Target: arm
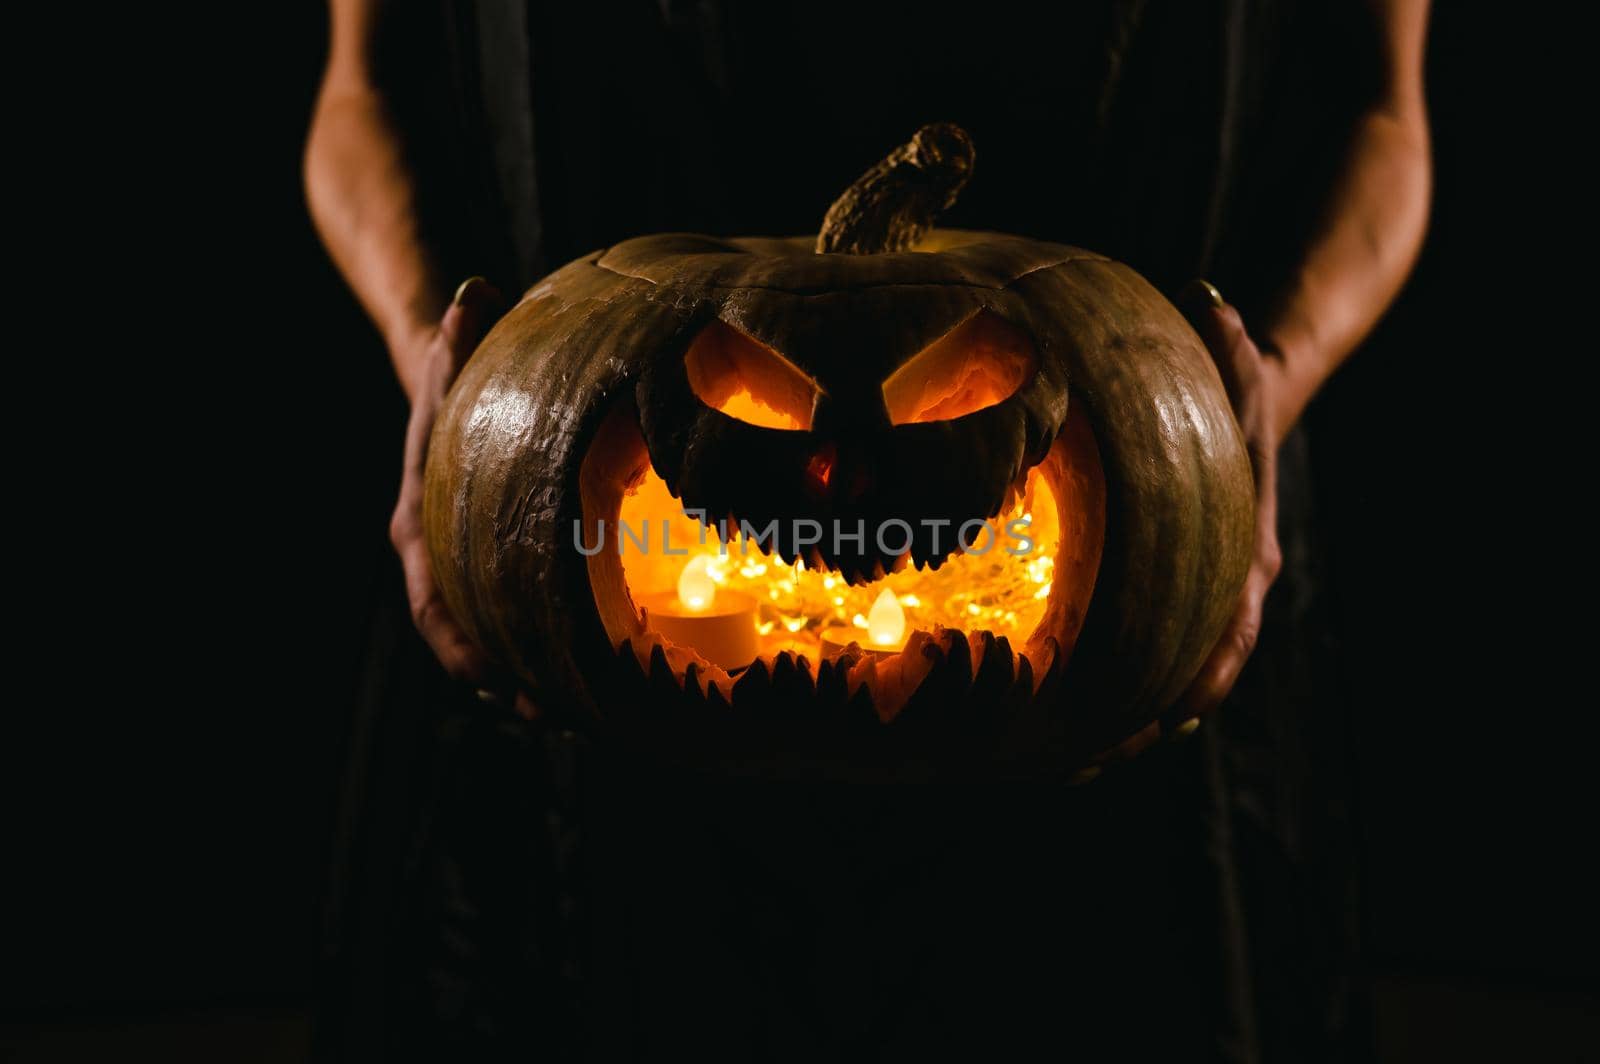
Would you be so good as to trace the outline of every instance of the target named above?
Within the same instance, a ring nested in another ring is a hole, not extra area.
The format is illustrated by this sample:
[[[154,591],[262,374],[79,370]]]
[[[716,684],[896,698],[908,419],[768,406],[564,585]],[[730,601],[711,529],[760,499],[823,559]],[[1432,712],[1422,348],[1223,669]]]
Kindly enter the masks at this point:
[[[1256,644],[1265,597],[1282,564],[1276,525],[1276,451],[1312,396],[1359,343],[1390,304],[1416,261],[1426,224],[1431,191],[1431,166],[1422,74],[1428,0],[1374,0],[1384,62],[1384,85],[1379,100],[1360,120],[1319,226],[1275,311],[1251,331],[1212,287],[1200,281],[1184,294],[1186,311],[1217,362],[1248,444],[1257,486],[1257,516],[1254,560],[1236,610],[1221,638],[1167,724],[1186,734],[1193,718],[1217,707],[1228,693]],[[1133,739],[1135,750],[1153,740],[1155,732]]]
[[[1313,395],[1367,334],[1394,299],[1416,261],[1426,226],[1431,194],[1431,162],[1423,83],[1423,66],[1428,0],[1375,0],[1381,38],[1384,78],[1382,96],[1357,124],[1350,149],[1331,196],[1321,226],[1279,306],[1258,331],[1275,408],[1274,424],[1279,438],[1291,427]]]
[[[315,109],[304,160],[307,196],[314,222],[333,259],[382,333],[410,406],[399,496],[390,524],[390,537],[402,564],[411,614],[420,633],[450,675],[478,687],[483,697],[508,688],[452,618],[436,585],[421,520],[427,449],[433,423],[451,382],[492,320],[499,295],[479,278],[466,281],[450,299],[420,236],[416,183],[406,166],[402,142],[372,73],[374,44],[385,0],[333,0],[330,56]],[[533,707],[519,693],[516,708],[529,715]]]
[[[306,192],[314,223],[333,260],[382,334],[407,397],[415,400],[423,376],[426,353],[448,301],[448,288],[441,282],[420,238],[415,183],[405,164],[402,142],[373,76],[372,49],[382,11],[382,0],[332,0],[330,53],[314,112],[304,158]]]

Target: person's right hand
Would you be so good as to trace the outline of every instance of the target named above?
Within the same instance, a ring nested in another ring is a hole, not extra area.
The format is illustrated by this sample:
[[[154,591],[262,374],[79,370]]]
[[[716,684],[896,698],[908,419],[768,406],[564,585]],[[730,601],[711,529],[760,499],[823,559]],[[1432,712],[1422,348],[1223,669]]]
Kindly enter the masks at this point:
[[[494,318],[494,312],[502,301],[500,293],[480,277],[463,282],[436,328],[422,340],[422,351],[415,357],[423,367],[412,400],[406,437],[400,493],[390,524],[390,537],[402,563],[411,615],[418,631],[451,677],[477,687],[482,698],[499,701],[511,687],[453,619],[437,585],[424,535],[422,512],[427,451],[434,423],[450,386]],[[518,710],[531,716],[532,706],[520,692],[515,698]]]

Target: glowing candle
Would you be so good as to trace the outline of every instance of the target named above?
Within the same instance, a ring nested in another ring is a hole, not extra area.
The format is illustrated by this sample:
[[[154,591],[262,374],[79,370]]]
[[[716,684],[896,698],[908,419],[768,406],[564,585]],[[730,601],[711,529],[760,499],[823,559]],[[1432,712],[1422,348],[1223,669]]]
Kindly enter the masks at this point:
[[[835,658],[853,642],[857,643],[865,654],[883,656],[899,653],[904,647],[908,636],[905,615],[895,594],[886,589],[875,600],[866,618],[866,628],[829,627],[821,632],[821,649],[824,659]]]
[[[716,595],[716,585],[708,570],[709,557],[705,555],[698,555],[685,565],[677,583],[677,593],[680,603],[688,609],[694,611],[708,610],[714,604]]]
[[[875,601],[868,615],[868,634],[873,646],[891,646],[897,649],[905,644],[905,621],[904,614],[894,594],[888,590],[883,590]]]
[[[691,648],[707,660],[725,669],[739,668],[750,663],[757,655],[757,603],[752,597],[730,589],[719,589],[710,568],[711,556],[698,554],[685,565],[674,590],[642,595],[639,600],[647,627],[678,646]]]

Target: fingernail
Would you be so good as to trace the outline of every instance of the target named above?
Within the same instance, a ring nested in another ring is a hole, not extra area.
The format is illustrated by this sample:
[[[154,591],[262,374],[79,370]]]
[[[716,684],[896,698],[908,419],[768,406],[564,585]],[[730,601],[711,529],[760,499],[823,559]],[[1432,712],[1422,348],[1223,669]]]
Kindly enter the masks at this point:
[[[1167,735],[1171,741],[1182,741],[1187,739],[1197,731],[1200,725],[1200,717],[1192,717],[1180,723],[1168,730]]]
[[[1203,295],[1206,300],[1213,308],[1220,309],[1225,306],[1225,301],[1217,287],[1206,279],[1196,278],[1187,286],[1190,290],[1198,295]]]
[[[1159,722],[1153,722],[1129,738],[1103,752],[1099,759],[1103,762],[1119,762],[1134,758],[1158,742],[1163,734]]]
[[[1068,786],[1077,786],[1089,783],[1100,776],[1103,770],[1099,765],[1091,765],[1070,775],[1066,781]]]
[[[501,704],[501,699],[499,695],[489,689],[483,688],[478,688],[475,693],[478,699],[483,702],[495,705]]]
[[[481,276],[474,275],[461,282],[454,294],[452,301],[452,305],[459,305],[463,302],[465,295],[471,286],[478,283],[487,283],[486,279]]]

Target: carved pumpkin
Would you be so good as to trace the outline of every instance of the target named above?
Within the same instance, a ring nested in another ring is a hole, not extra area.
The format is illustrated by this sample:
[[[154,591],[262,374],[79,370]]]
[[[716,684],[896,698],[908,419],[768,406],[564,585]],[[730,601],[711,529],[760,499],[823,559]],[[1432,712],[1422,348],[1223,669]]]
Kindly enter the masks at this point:
[[[438,578],[450,610],[489,655],[515,669],[545,707],[680,758],[739,771],[818,778],[895,778],[1073,770],[1158,719],[1196,673],[1228,618],[1249,564],[1253,516],[1250,466],[1221,382],[1204,346],[1179,313],[1130,268],[1084,250],[1006,235],[927,228],[971,173],[971,144],[955,127],[926,127],[836,202],[818,240],[661,235],[634,239],[571,263],[535,286],[487,336],[454,385],[432,437],[424,518]],[[742,667],[663,636],[640,602],[691,577],[751,603],[757,659]],[[882,625],[897,648],[896,617],[910,632],[897,654],[874,649]],[[831,626],[848,637],[829,655],[818,631]]]

